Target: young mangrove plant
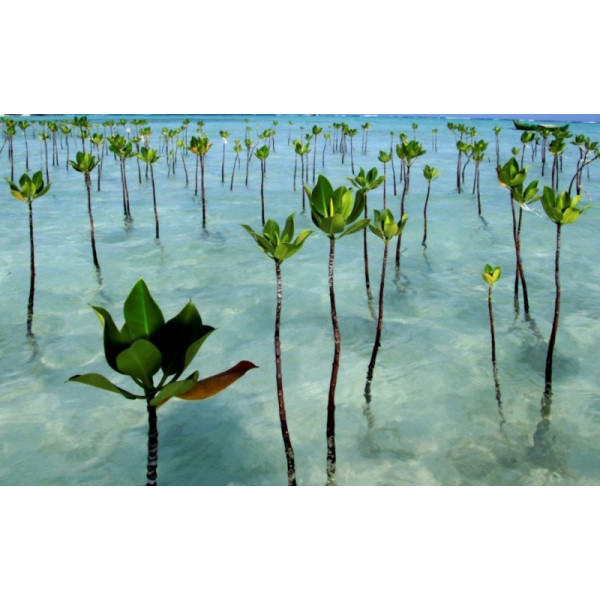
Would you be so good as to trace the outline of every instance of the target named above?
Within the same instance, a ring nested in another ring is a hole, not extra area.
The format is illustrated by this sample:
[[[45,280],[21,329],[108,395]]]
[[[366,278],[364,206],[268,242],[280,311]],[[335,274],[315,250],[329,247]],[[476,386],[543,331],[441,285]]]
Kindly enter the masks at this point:
[[[242,225],[255,241],[263,252],[274,261],[276,280],[276,304],[274,346],[276,374],[276,384],[280,422],[287,466],[288,485],[293,486],[297,485],[294,452],[290,437],[287,421],[284,397],[280,337],[280,330],[283,292],[282,292],[281,263],[300,250],[308,236],[314,232],[310,230],[304,230],[294,239],[294,213],[287,218],[283,231],[276,222],[270,219],[265,223],[262,234],[257,234],[249,225]]]
[[[483,161],[485,157],[485,152],[488,146],[487,142],[483,140],[479,140],[472,145],[472,157],[475,164],[474,180],[473,185],[473,192],[477,197],[478,216],[485,222],[482,215],[480,185],[480,165]]]
[[[388,251],[389,242],[396,236],[400,234],[406,223],[409,215],[404,214],[401,221],[396,222],[390,210],[386,208],[382,211],[374,210],[374,216],[372,221],[369,225],[369,229],[384,242],[384,249],[379,292],[378,311],[378,316],[375,339],[370,360],[368,367],[364,395],[367,405],[371,403],[371,385],[378,352],[381,342],[384,305],[384,290]]]
[[[322,128],[317,126],[318,125],[313,125],[312,130],[312,134],[314,138],[313,160],[312,179],[312,183],[315,183],[316,164],[317,146],[317,139],[318,135],[322,132]]]
[[[103,340],[105,358],[109,366],[118,373],[131,378],[141,391],[131,392],[116,385],[100,373],[91,373],[69,377],[69,381],[78,382],[121,395],[130,400],[139,399],[145,401],[148,415],[147,486],[157,486],[158,443],[157,410],[174,396],[188,400],[203,400],[226,388],[256,365],[244,360],[228,370],[206,379],[198,380],[199,372],[195,371],[186,377],[182,376],[214,328],[204,324],[196,307],[190,300],[175,317],[166,322],[159,306],[152,297],[144,280],[140,279],[132,288],[124,304],[123,310],[125,322],[122,328],[118,329],[109,311],[101,307],[92,306],[103,328]],[[158,382],[153,379],[162,370]]]
[[[236,166],[239,171],[240,165],[240,154],[243,149],[239,139],[234,139],[234,148],[235,156],[231,175],[230,188],[230,192],[233,188],[234,179],[236,168]]]
[[[219,134],[222,140],[222,166],[221,171],[222,181],[223,185],[225,181],[225,155],[227,143],[227,139],[229,135],[229,132],[220,129]]]
[[[521,135],[520,139],[522,146],[521,161],[520,165],[522,170],[524,165],[524,161],[527,147],[531,146],[535,138],[535,131],[524,131]]]
[[[255,156],[259,159],[261,168],[261,185],[260,189],[261,195],[261,218],[263,226],[265,225],[265,206],[264,189],[264,185],[266,173],[266,161],[269,155],[269,148],[266,144],[255,150]]]
[[[589,206],[582,208],[577,206],[582,196],[571,197],[567,190],[557,194],[551,187],[545,186],[541,199],[544,210],[548,217],[556,226],[555,277],[555,300],[553,321],[548,346],[545,369],[545,385],[542,403],[542,417],[546,419],[550,418],[552,395],[553,355],[559,322],[561,299],[560,266],[561,234],[562,226],[574,223]]]
[[[409,140],[403,139],[402,143],[396,145],[396,153],[402,164],[405,168],[405,172],[403,188],[400,205],[400,222],[402,222],[402,218],[405,212],[405,200],[409,190],[410,180],[410,170],[416,159],[425,154],[427,152],[417,140]],[[397,236],[397,243],[395,260],[396,272],[397,279],[400,271],[400,259],[401,247],[402,229]]]
[[[202,219],[202,228],[206,230],[206,206],[205,183],[205,161],[206,155],[212,144],[205,135],[199,135],[198,137],[192,136],[190,143],[189,150],[196,155],[196,178],[195,195],[198,196],[198,166],[200,166],[201,184]]]
[[[512,219],[512,227],[516,258],[514,293],[514,306],[515,316],[519,311],[519,282],[521,283],[525,316],[529,320],[529,302],[527,288],[521,256],[521,231],[523,207],[532,202],[538,197],[538,180],[531,181],[524,189],[524,184],[529,166],[521,170],[515,158],[511,157],[503,166],[497,168],[498,179],[501,184],[509,189]],[[519,216],[517,221],[515,209],[515,202],[519,203]]]
[[[496,398],[500,419],[500,427],[505,421],[502,409],[501,392],[499,382],[496,358],[495,331],[492,304],[492,291],[493,285],[501,278],[501,268],[498,266],[493,267],[486,263],[482,276],[484,280],[488,285],[488,309],[490,326],[491,344],[491,356]]]
[[[384,180],[383,176],[378,177],[377,169],[374,167],[366,173],[363,168],[360,168],[359,174],[355,177],[347,179],[357,188],[356,196],[362,195],[364,203],[364,217],[368,217],[368,207],[367,194],[381,185]],[[368,244],[367,239],[367,229],[363,228],[363,249],[364,261],[365,281],[368,303],[372,308],[373,298],[370,282],[369,271]]]
[[[97,159],[92,155],[88,153],[83,153],[78,151],[76,155],[76,161],[71,161],[70,164],[76,171],[83,173],[87,192],[88,210],[88,214],[90,222],[90,233],[93,262],[96,270],[98,281],[101,285],[101,270],[97,255],[95,239],[94,226],[91,199],[91,173],[98,164]]]
[[[423,170],[423,175],[427,182],[427,190],[423,213],[424,219],[424,232],[423,236],[422,245],[425,251],[427,247],[427,212],[428,204],[430,196],[431,183],[441,175],[437,169],[430,166],[426,165]]]
[[[46,178],[49,183],[50,181],[49,171],[48,154],[48,148],[47,144],[49,137],[49,132],[43,131],[38,133],[38,137],[43,145],[44,149],[45,161],[45,166]],[[13,177],[13,166],[11,161],[11,180]]]
[[[319,174],[316,186],[311,190],[306,188],[311,209],[312,222],[330,239],[329,262],[329,289],[331,314],[334,342],[334,353],[328,398],[326,434],[327,446],[327,485],[335,485],[336,463],[335,426],[335,395],[339,366],[341,342],[335,299],[334,278],[335,241],[347,235],[358,232],[367,227],[369,219],[359,219],[364,210],[364,196],[360,195],[354,199],[351,191],[342,185],[334,190],[328,179]]]
[[[301,177],[302,199],[302,212],[305,213],[305,200],[306,196],[305,187],[305,181],[308,182],[308,165],[305,169],[305,155],[307,166],[308,164],[308,155],[310,151],[310,143],[303,144],[300,140],[294,141],[295,157],[300,157],[301,163]],[[294,180],[294,192],[296,189],[296,165],[295,163]]]
[[[98,163],[97,187],[97,191],[101,191],[101,180],[102,166],[103,164],[101,158],[103,153],[105,141],[104,139],[104,135],[99,133],[93,133],[90,139],[91,143],[96,147],[96,155]],[[67,147],[67,153],[68,151],[68,145]]]
[[[391,154],[384,151],[380,149],[378,159],[383,165],[383,208],[387,208],[387,200],[386,187],[387,179],[386,174],[387,176],[386,169],[387,163],[392,160]]]
[[[371,128],[371,123],[367,122],[360,126],[361,127],[363,131],[361,148],[362,154],[367,154],[368,136],[369,131]]]
[[[133,221],[130,208],[129,193],[126,174],[126,161],[134,155],[132,144],[123,136],[117,134],[108,138],[109,146],[109,150],[113,152],[114,156],[119,159],[122,188],[124,218],[127,226]]]
[[[149,166],[150,170],[153,198],[153,206],[155,218],[155,237],[158,242],[160,236],[159,231],[159,219],[157,207],[155,181],[153,168],[153,164],[157,162],[160,157],[155,149],[154,149],[145,146],[141,148],[140,153],[136,156]]]
[[[44,185],[42,172],[38,171],[30,178],[28,174],[23,174],[20,179],[18,185],[11,180],[5,178],[10,188],[10,192],[16,199],[26,203],[28,208],[30,251],[30,285],[27,309],[27,337],[33,336],[32,325],[34,309],[35,281],[36,274],[35,263],[34,227],[33,214],[33,201],[47,193],[50,188],[50,184]]]
[[[31,123],[26,120],[17,121],[17,125],[23,133],[25,144],[25,153],[26,167],[26,171],[29,171],[29,158],[28,145],[27,132],[27,128],[31,126]]]
[[[500,165],[500,154],[499,135],[502,129],[502,128],[498,126],[494,126],[493,130],[495,137],[495,143],[496,159],[497,167],[501,166]]]

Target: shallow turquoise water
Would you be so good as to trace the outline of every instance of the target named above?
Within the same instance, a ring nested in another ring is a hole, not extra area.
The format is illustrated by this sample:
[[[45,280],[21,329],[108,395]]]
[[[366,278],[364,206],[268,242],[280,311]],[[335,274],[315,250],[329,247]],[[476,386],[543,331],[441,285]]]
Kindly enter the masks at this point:
[[[455,191],[456,148],[445,119],[348,116],[248,116],[253,139],[278,119],[275,147],[267,161],[266,214],[280,222],[295,210],[297,230],[313,227],[309,214],[302,213],[300,185],[293,191],[294,152],[288,141],[289,120],[293,120],[292,138],[342,120],[359,130],[354,140],[354,165],[382,170],[377,153],[390,148],[390,131],[416,135],[428,152],[413,166],[407,209],[410,219],[403,237],[402,278],[396,283],[391,267],[386,282],[384,331],[373,383],[372,429],[363,414],[363,388],[375,330],[365,297],[360,234],[338,242],[335,282],[342,340],[341,368],[337,391],[338,485],[463,485],[597,484],[600,470],[599,323],[598,211],[594,208],[563,232],[562,275],[563,305],[554,363],[554,399],[548,445],[533,444],[540,413],[545,356],[554,302],[554,227],[537,205],[523,217],[523,257],[535,327],[513,316],[512,293],[514,261],[508,193],[496,180],[493,126],[500,125],[502,163],[521,142],[510,121],[469,120],[490,146],[480,172],[485,226],[478,217],[472,189],[473,165],[467,167],[464,194]],[[192,365],[206,377],[246,358],[260,366],[220,395],[199,404],[173,400],[159,411],[159,485],[285,485],[286,474],[277,409],[272,338],[275,302],[274,267],[239,225],[244,222],[260,229],[260,169],[257,159],[251,160],[249,186],[244,185],[244,159],[232,192],[229,188],[234,139],[245,137],[244,115],[191,117],[190,136],[201,118],[214,146],[206,157],[207,232],[202,231],[200,201],[194,194],[194,156],[186,156],[191,183],[186,187],[182,163],[168,176],[164,155],[155,167],[162,242],[155,244],[151,185],[130,160],[127,170],[134,224],[123,226],[119,166],[110,155],[104,161],[101,192],[93,191],[95,230],[104,283],[99,287],[93,270],[83,176],[65,168],[66,148],[59,149],[60,166],[50,166],[51,191],[34,203],[37,278],[34,329],[37,349],[27,340],[25,324],[29,269],[27,209],[4,190],[0,206],[4,233],[0,240],[0,354],[5,383],[0,408],[0,482],[5,485],[136,485],[145,483],[146,413],[143,404],[65,380],[76,373],[98,371],[118,381],[103,360],[100,326],[88,304],[100,304],[121,320],[122,302],[136,279],[143,277],[168,318],[192,298],[207,323],[217,327]],[[308,239],[302,251],[283,265],[284,296],[282,330],[284,380],[288,418],[300,485],[322,485],[325,481],[325,425],[327,394],[333,350],[327,284],[328,241],[319,231]],[[499,373],[506,424],[500,429],[491,368],[486,290],[481,273],[486,262],[503,266],[503,276],[493,291]],[[352,176],[350,158],[326,151],[324,168],[320,167],[323,135],[317,141],[317,169],[338,186]],[[421,249],[425,181],[421,173],[425,163],[438,168],[443,176],[432,184],[427,255]],[[185,115],[149,117],[152,147],[158,147],[161,127],[178,128]],[[600,174],[594,162],[584,179],[585,203],[598,198]],[[377,288],[383,244],[370,235],[371,279]],[[578,151],[570,145],[564,157],[560,188],[564,189],[574,172]],[[28,129],[31,169],[40,169],[44,156]],[[24,142],[15,136],[15,178],[24,172]],[[570,130],[600,139],[600,124],[573,123]],[[230,133],[226,150],[226,185],[221,184],[222,128]],[[388,168],[388,206],[399,215],[399,195],[395,197]],[[367,155],[361,153],[361,124],[370,121]],[[0,157],[2,177],[11,175],[6,146]],[[381,207],[381,188],[369,194],[369,208]],[[438,128],[438,152],[431,151],[431,129]],[[540,177],[539,151],[529,177]],[[79,146],[71,139],[72,155]]]

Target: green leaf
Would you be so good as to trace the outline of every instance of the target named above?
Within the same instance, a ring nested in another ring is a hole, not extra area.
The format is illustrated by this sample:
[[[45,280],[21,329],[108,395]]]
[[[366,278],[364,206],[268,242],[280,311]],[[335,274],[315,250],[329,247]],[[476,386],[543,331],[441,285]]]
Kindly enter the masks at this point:
[[[366,218],[358,221],[352,225],[348,227],[340,237],[340,238],[357,232],[361,231],[367,227],[370,222],[370,218]]]
[[[128,399],[139,399],[144,397],[133,394],[117,386],[108,380],[107,378],[100,374],[92,373],[88,374],[80,375],[76,375],[69,378],[68,381],[77,382],[115,393],[121,394],[123,396]]]
[[[208,337],[209,337],[216,328],[206,325],[203,326],[205,333],[187,348],[183,365],[181,372],[185,370],[192,361],[199,350]]]
[[[294,234],[294,221],[295,213],[293,213],[287,217],[283,232],[280,239],[284,242],[291,242],[293,238]]]
[[[117,364],[119,371],[142,382],[145,390],[153,389],[153,384],[152,377],[161,368],[162,360],[162,355],[156,346],[150,342],[144,339],[138,339],[127,349],[120,353],[117,357]]]
[[[119,372],[116,360],[117,355],[127,348],[131,342],[127,330],[119,331],[116,326],[109,312],[103,308],[92,306],[92,308],[98,317],[103,327],[103,337],[105,357],[110,367]]]
[[[165,375],[173,375],[177,377],[186,369],[186,355],[190,346],[214,330],[211,326],[203,324],[199,313],[193,302],[188,302],[179,313],[165,324],[151,340],[157,347],[162,355],[162,369]]]
[[[317,183],[309,196],[310,200],[311,210],[317,213],[321,217],[328,216],[329,202],[333,195],[333,189],[329,181],[323,175],[319,175]]]
[[[144,280],[140,279],[134,286],[126,300],[124,306],[124,314],[128,332],[132,340],[143,338],[149,339],[165,322],[163,315],[159,307],[152,297]]]

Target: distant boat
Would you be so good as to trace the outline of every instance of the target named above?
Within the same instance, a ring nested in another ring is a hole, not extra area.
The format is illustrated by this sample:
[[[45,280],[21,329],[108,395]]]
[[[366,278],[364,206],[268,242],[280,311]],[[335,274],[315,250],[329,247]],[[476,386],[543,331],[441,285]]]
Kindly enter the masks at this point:
[[[547,130],[554,131],[558,130],[567,131],[569,127],[569,124],[562,125],[552,124],[537,124],[523,121],[513,120],[514,125],[517,130],[530,131],[534,131]]]

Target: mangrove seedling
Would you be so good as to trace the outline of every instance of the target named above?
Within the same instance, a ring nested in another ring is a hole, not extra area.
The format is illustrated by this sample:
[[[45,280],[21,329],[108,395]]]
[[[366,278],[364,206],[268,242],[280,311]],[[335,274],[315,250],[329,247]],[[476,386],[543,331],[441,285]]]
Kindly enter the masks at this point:
[[[113,383],[102,374],[94,373],[71,376],[68,381],[78,382],[121,395],[130,400],[139,399],[145,401],[148,415],[147,486],[157,486],[158,445],[157,409],[164,405],[172,396],[188,400],[203,400],[226,388],[256,365],[244,360],[226,371],[198,381],[199,372],[195,371],[183,379],[183,373],[188,367],[214,328],[203,323],[197,308],[190,300],[174,318],[165,322],[161,309],[152,297],[144,280],[140,279],[132,288],[124,304],[123,310],[125,322],[122,328],[118,329],[109,311],[101,307],[92,306],[103,328],[104,355],[108,365],[119,374],[129,376],[141,390],[129,391]],[[153,378],[162,370],[158,382]]]
[[[29,171],[29,160],[28,143],[27,134],[26,129],[32,125],[27,120],[17,121],[18,127],[22,130],[25,143],[25,151],[26,167],[26,171]]]
[[[550,413],[552,389],[553,355],[559,322],[561,299],[560,266],[561,234],[562,226],[574,223],[589,206],[581,208],[577,206],[582,196],[571,197],[567,190],[557,194],[551,187],[545,186],[541,199],[544,210],[548,217],[556,226],[555,276],[555,301],[553,322],[547,352],[545,370],[545,386],[542,404],[542,418],[550,418]]]
[[[265,225],[265,209],[264,188],[264,184],[266,172],[266,160],[269,155],[269,149],[267,145],[263,145],[255,150],[255,156],[260,160],[261,170],[261,189],[260,187],[261,195],[261,218],[263,226]]]
[[[501,278],[501,268],[498,266],[493,267],[486,263],[482,276],[484,280],[488,285],[488,309],[490,326],[491,344],[491,355],[496,399],[501,420],[501,426],[505,421],[502,409],[501,395],[496,358],[495,332],[492,303],[492,291],[493,285]]]
[[[378,316],[375,339],[370,360],[368,367],[364,394],[367,405],[371,403],[371,385],[378,352],[381,342],[384,305],[384,290],[389,241],[400,234],[406,223],[408,215],[404,214],[401,221],[396,222],[390,210],[386,208],[382,211],[374,210],[374,216],[372,221],[369,225],[369,229],[384,242],[384,247],[379,294],[378,311]]]
[[[124,136],[118,135],[113,135],[108,138],[109,146],[109,150],[113,152],[114,156],[119,159],[123,198],[123,207],[125,223],[130,224],[133,220],[131,213],[130,206],[129,194],[126,175],[126,160],[135,155],[131,144]]]
[[[206,229],[206,207],[205,184],[205,161],[206,155],[212,144],[206,136],[201,135],[197,137],[192,136],[189,149],[196,155],[196,180],[195,195],[198,196],[198,165],[200,165],[201,181],[202,222],[203,229]]]
[[[368,217],[368,206],[367,195],[370,191],[379,187],[384,180],[383,176],[378,177],[377,169],[374,167],[366,173],[363,168],[360,168],[359,174],[355,177],[348,179],[353,185],[357,187],[356,196],[363,195],[364,205],[364,217]],[[363,250],[364,260],[365,282],[368,302],[371,307],[374,298],[371,291],[369,272],[368,245],[367,240],[367,229],[363,228]]]
[[[276,375],[276,384],[280,422],[287,466],[288,485],[293,486],[297,485],[294,454],[289,432],[287,421],[284,397],[282,371],[280,333],[282,302],[282,288],[281,265],[284,261],[300,250],[304,242],[313,230],[304,230],[294,239],[294,213],[287,218],[283,231],[274,220],[269,219],[264,226],[262,235],[257,233],[248,225],[242,225],[255,241],[263,252],[274,261],[275,266],[277,299],[276,306],[274,344]]]
[[[334,190],[328,179],[319,174],[316,186],[311,190],[306,188],[311,209],[312,222],[330,239],[329,262],[329,289],[331,314],[334,342],[334,353],[328,398],[326,434],[327,446],[327,485],[335,485],[336,463],[335,426],[335,393],[338,375],[341,340],[337,316],[334,285],[334,275],[335,241],[343,237],[357,232],[367,227],[369,219],[359,219],[364,210],[364,195],[359,195],[354,199],[351,191],[342,185]]]
[[[480,165],[483,161],[485,157],[485,152],[488,146],[487,142],[483,140],[479,140],[472,145],[472,157],[475,164],[475,169],[473,187],[473,193],[476,193],[477,197],[478,215],[483,221],[481,206],[480,179]]]
[[[45,131],[41,131],[43,132],[38,133],[38,137],[42,143],[44,148],[45,162],[45,168],[47,181],[50,182],[49,170],[48,161],[48,149],[47,142],[49,138],[49,134]],[[12,164],[11,162],[11,178],[13,177],[12,172],[13,174]],[[7,130],[8,132],[8,127]]]
[[[318,135],[322,132],[322,128],[317,126],[318,125],[313,125],[312,130],[312,134],[314,138],[313,166],[312,173],[312,183],[315,183],[316,164],[317,146],[317,139]]]
[[[239,139],[235,139],[234,142],[234,147],[235,157],[232,170],[231,176],[230,187],[230,192],[233,188],[234,179],[236,168],[237,167],[239,171],[240,165],[240,153],[242,150],[242,146]]]
[[[83,173],[87,192],[88,212],[90,223],[90,232],[93,260],[96,270],[99,283],[101,283],[101,272],[96,249],[94,227],[94,223],[92,211],[91,196],[91,171],[99,164],[94,156],[88,153],[77,152],[75,161],[70,162],[71,166],[77,171]]]
[[[383,172],[383,208],[385,209],[387,206],[386,181],[387,183],[386,170],[386,164],[392,160],[391,154],[384,151],[380,149],[378,159],[381,163],[382,161],[384,171]]]
[[[524,189],[524,184],[529,165],[521,170],[515,158],[511,157],[503,166],[497,168],[498,179],[501,184],[509,189],[512,219],[512,227],[516,258],[514,293],[514,306],[515,316],[519,311],[519,281],[522,286],[523,299],[525,316],[529,319],[529,302],[527,288],[521,256],[521,230],[523,209],[525,205],[535,201],[538,196],[538,180],[531,181]],[[519,216],[517,221],[515,209],[515,202],[519,203]]]
[[[496,157],[497,167],[501,166],[500,165],[500,156],[499,135],[502,128],[498,126],[494,126],[493,130],[495,137],[495,145]]]
[[[426,165],[423,170],[423,175],[427,182],[427,192],[425,201],[424,206],[424,233],[422,243],[425,251],[427,247],[427,211],[430,195],[431,183],[440,176],[439,170],[428,165]]]
[[[149,166],[150,170],[153,196],[153,204],[155,219],[155,236],[156,240],[159,240],[159,219],[157,205],[155,183],[153,168],[153,164],[157,162],[160,157],[155,149],[145,146],[141,148],[140,153],[136,156]]]
[[[10,188],[10,193],[17,199],[26,203],[28,207],[29,225],[30,253],[30,285],[27,309],[27,334],[30,338],[33,334],[32,329],[32,324],[34,309],[35,281],[36,272],[35,267],[34,223],[33,218],[33,201],[47,193],[50,188],[50,184],[44,185],[42,172],[38,171],[30,178],[28,174],[23,174],[20,179],[18,185],[11,180],[5,178]]]
[[[228,135],[229,137],[229,132],[221,130],[218,132],[222,139],[222,167],[221,171],[222,179],[223,184],[225,180],[225,154]]]
[[[416,159],[425,154],[427,152],[418,141],[414,140],[408,141],[404,139],[401,144],[396,144],[396,153],[402,164],[405,168],[404,185],[401,198],[400,209],[400,222],[402,222],[402,218],[405,212],[405,200],[409,189],[410,181],[410,170]],[[402,231],[400,231],[397,237],[397,243],[395,260],[396,272],[398,278],[400,270],[400,258]]]

